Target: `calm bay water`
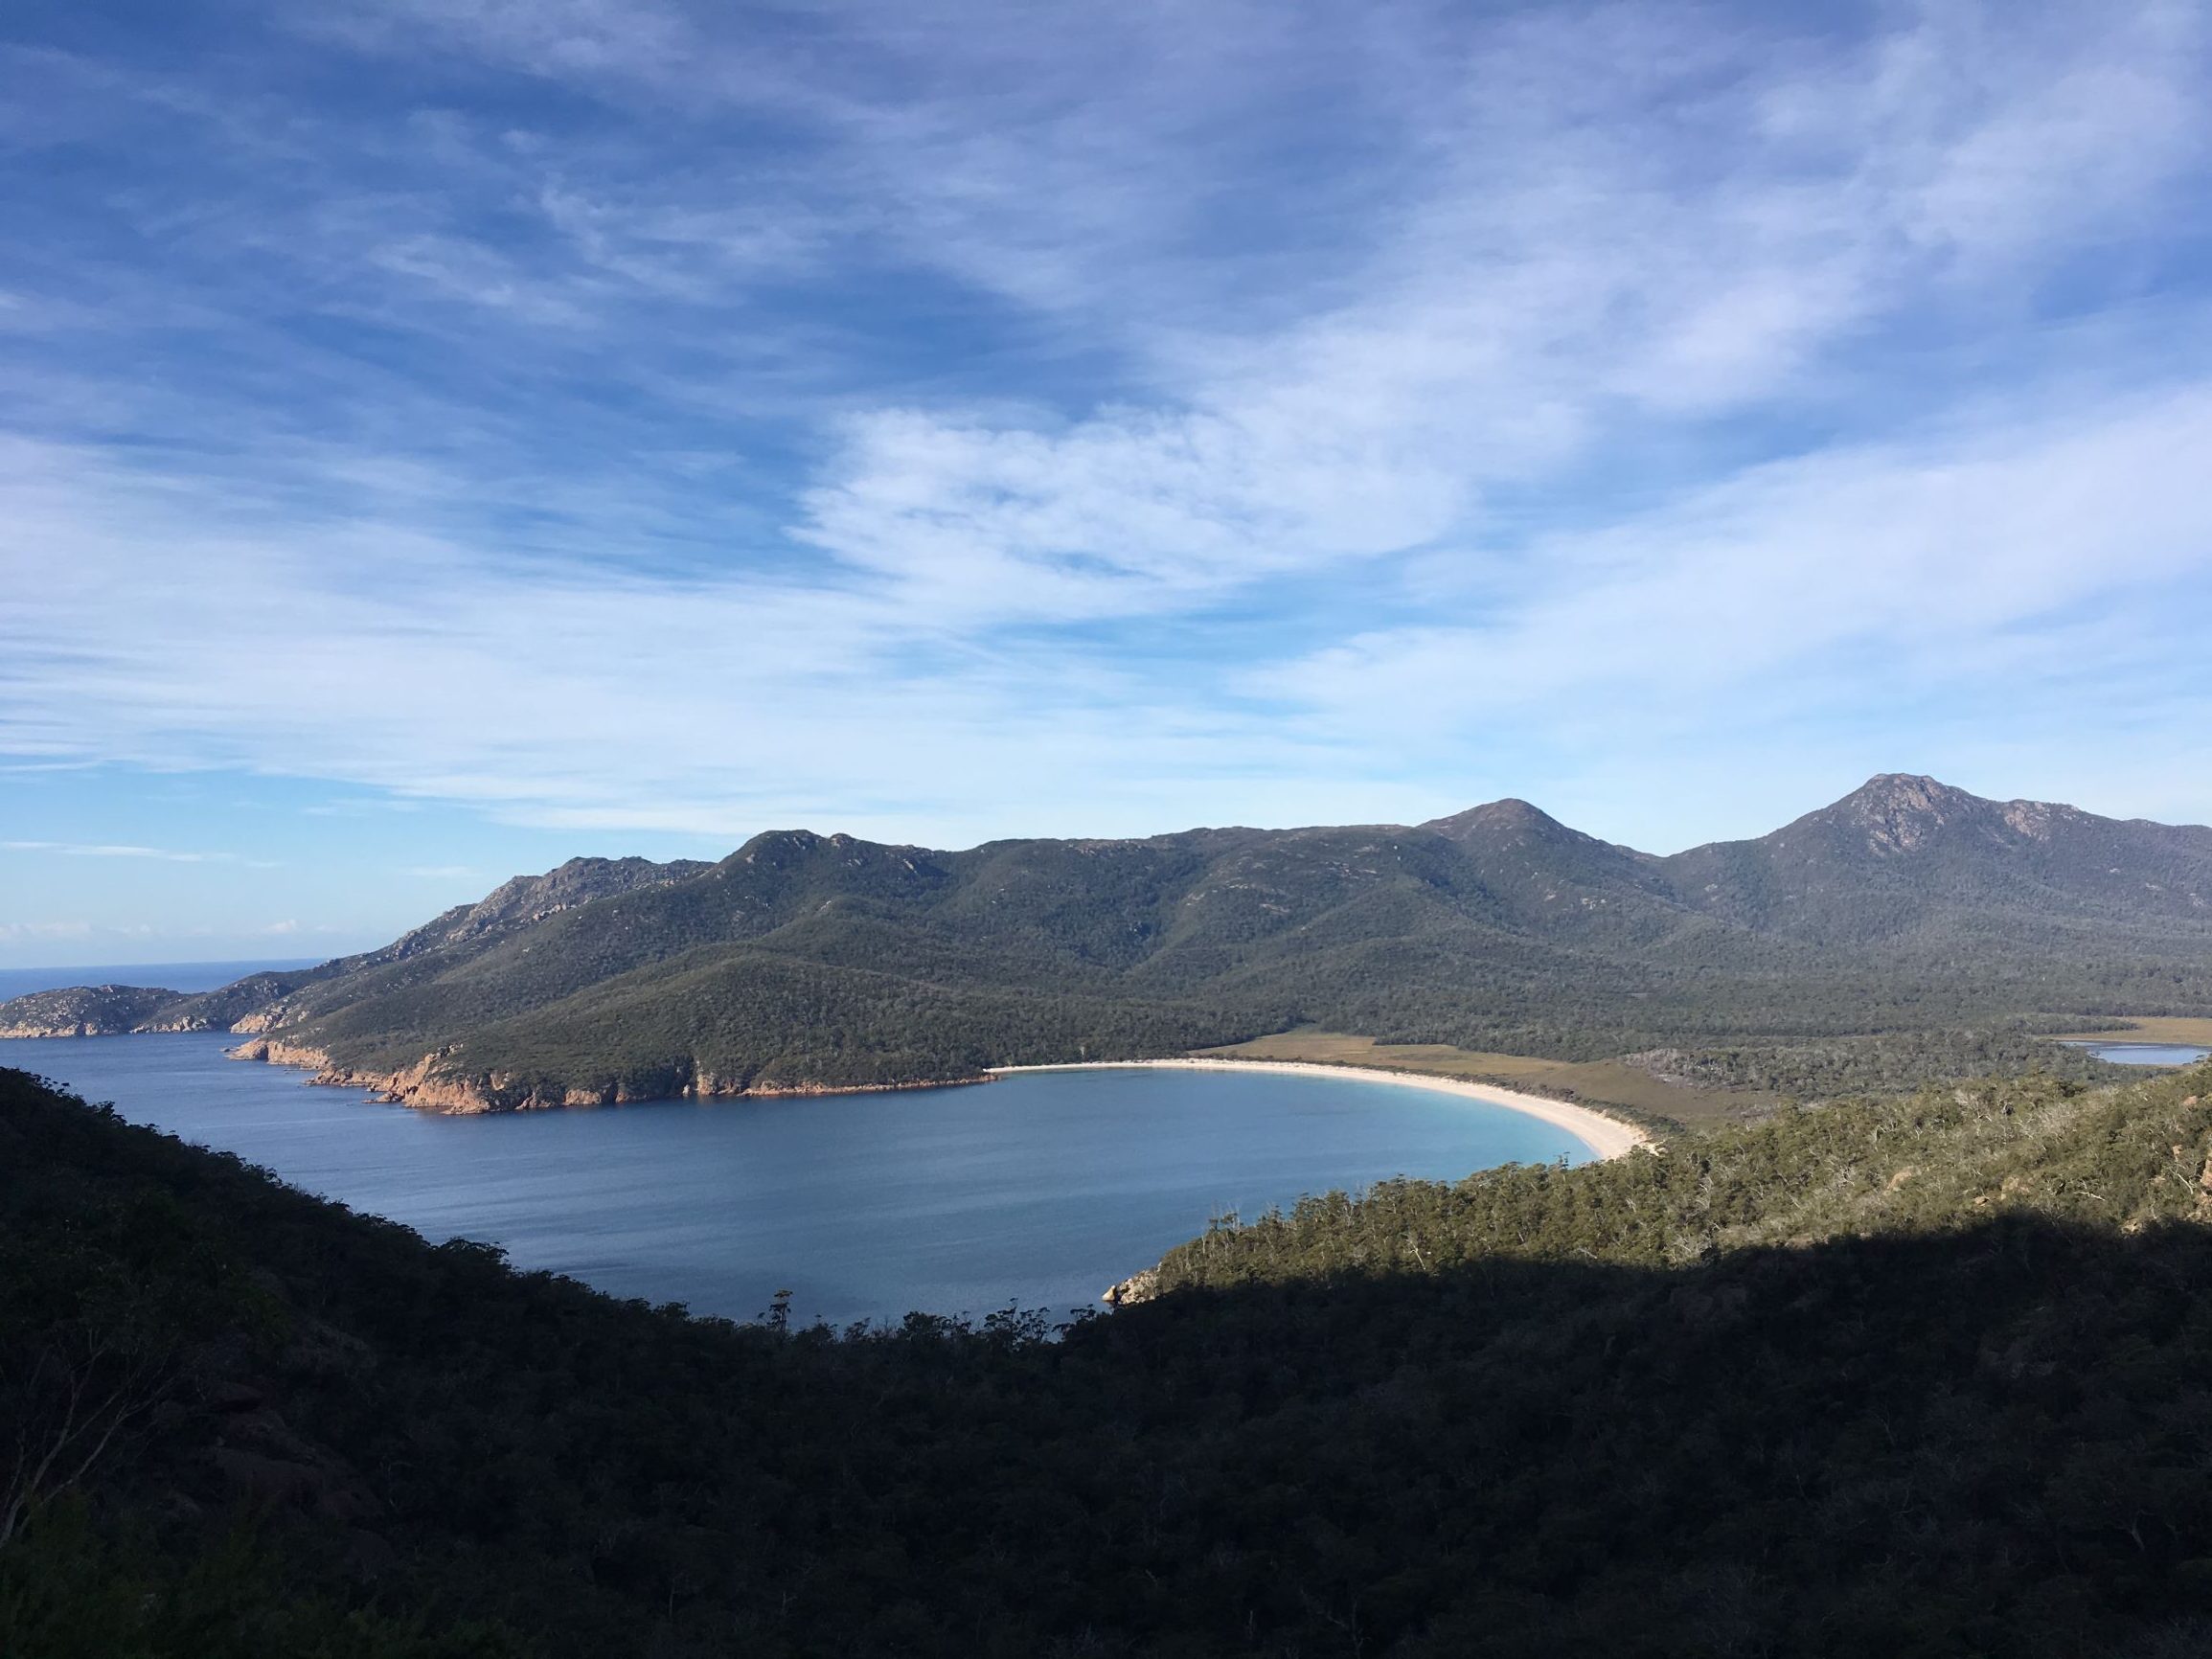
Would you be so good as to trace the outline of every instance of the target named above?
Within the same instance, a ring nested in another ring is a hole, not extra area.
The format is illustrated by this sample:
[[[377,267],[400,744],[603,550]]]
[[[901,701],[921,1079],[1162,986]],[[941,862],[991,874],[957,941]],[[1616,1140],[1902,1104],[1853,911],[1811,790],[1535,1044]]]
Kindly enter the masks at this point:
[[[1345,1078],[1147,1070],[1040,1073],[959,1088],[764,1101],[686,1102],[510,1115],[442,1117],[372,1102],[356,1092],[309,1086],[298,1071],[222,1059],[225,1035],[193,1034],[0,1042],[0,1063],[42,1073],[125,1115],[267,1167],[300,1187],[409,1224],[436,1241],[457,1236],[501,1243],[519,1266],[568,1273],[612,1294],[688,1303],[697,1312],[752,1319],[786,1286],[800,1320],[896,1319],[910,1309],[978,1315],[1012,1304],[1055,1310],[1092,1306],[1106,1286],[1203,1230],[1209,1217],[1402,1174],[1446,1179],[1506,1162],[1585,1161],[1589,1151],[1566,1131],[1522,1114],[1447,1095]]]

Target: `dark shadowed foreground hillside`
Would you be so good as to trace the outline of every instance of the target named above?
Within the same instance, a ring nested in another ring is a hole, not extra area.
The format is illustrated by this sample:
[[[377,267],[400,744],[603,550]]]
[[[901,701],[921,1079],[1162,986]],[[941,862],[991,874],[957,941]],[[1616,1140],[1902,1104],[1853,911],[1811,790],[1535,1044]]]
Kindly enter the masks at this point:
[[[1664,1067],[1734,1085],[1823,1093],[1953,1075],[1961,1051],[1986,1070],[2022,1062],[2034,1035],[2117,1014],[2197,1014],[2212,1008],[2212,830],[2106,820],[2061,806],[1986,801],[1927,779],[1887,776],[1767,837],[1658,857],[1580,834],[1521,801],[1498,802],[1419,827],[1202,830],[1125,841],[1008,841],[949,852],[791,830],[761,835],[717,865],[583,859],[508,885],[368,954],[188,997],[111,986],[0,1004],[0,1035],[214,1027],[263,1038],[266,1053],[432,1107],[461,1110],[943,1080],[1007,1064],[1159,1056],[1307,1027],[1376,1039],[1584,1061],[1664,1054]]]
[[[2043,1079],[1797,1113],[1597,1167],[1495,1171],[1450,1188],[1400,1186],[1213,1233],[1169,1259],[1166,1295],[1049,1340],[1017,1316],[974,1330],[925,1318],[867,1337],[702,1322],[507,1268],[488,1249],[423,1242],[0,1072],[0,1420],[25,1430],[0,1544],[0,1652],[52,1654],[1052,1655],[1877,1654],[2180,1655],[2212,1645],[2212,1066],[2115,1091],[2086,1092]]]

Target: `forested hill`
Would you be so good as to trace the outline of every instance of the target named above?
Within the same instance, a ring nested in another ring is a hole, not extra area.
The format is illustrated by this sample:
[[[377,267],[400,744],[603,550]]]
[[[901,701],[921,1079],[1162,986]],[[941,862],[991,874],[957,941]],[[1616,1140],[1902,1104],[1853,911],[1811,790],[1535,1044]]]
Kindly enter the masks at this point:
[[[439,1246],[0,1071],[0,1418],[20,1459],[0,1463],[0,1650],[13,1659],[308,1654],[343,1659],[706,1657],[1460,1659],[1551,1656],[1966,1654],[2164,1659],[2212,1648],[2212,1065],[2115,1090],[2085,1091],[2043,1078],[1806,1111],[1598,1166],[1493,1170],[1449,1187],[1402,1184],[1212,1234],[1170,1257],[1167,1294],[1046,1340],[1041,1321],[1008,1314],[975,1329],[917,1314],[896,1331],[852,1336],[704,1321],[507,1268],[488,1246]]]
[[[1576,832],[1524,802],[1503,801],[1420,826],[1197,830],[1134,840],[1022,840],[946,852],[794,830],[762,834],[718,865],[579,860],[451,912],[379,951],[190,997],[111,988],[0,1006],[0,1032],[218,1027],[267,1036],[272,1053],[374,1080],[419,1103],[465,1107],[948,1079],[1000,1064],[1158,1055],[1308,1025],[1374,1037],[1573,1059],[1845,1035],[1857,1040],[2021,1018],[2212,1011],[2212,830],[2109,820],[2060,806],[1985,801],[1925,778],[1887,776],[1768,836],[1657,857]]]

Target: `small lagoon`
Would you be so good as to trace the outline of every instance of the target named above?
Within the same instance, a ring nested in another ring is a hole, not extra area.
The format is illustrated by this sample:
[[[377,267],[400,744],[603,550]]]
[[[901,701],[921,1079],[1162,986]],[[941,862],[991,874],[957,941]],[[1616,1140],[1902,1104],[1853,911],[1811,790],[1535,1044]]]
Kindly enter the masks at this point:
[[[978,1316],[1013,1304],[1055,1311],[1095,1307],[1101,1292],[1232,1210],[1249,1216],[1333,1188],[1356,1189],[1396,1175],[1449,1179],[1506,1162],[1586,1161],[1589,1149],[1564,1129],[1504,1107],[1361,1079],[1188,1070],[1052,1071],[944,1089],[755,1101],[673,1102],[589,1110],[448,1118],[374,1102],[357,1092],[312,1086],[297,1070],[224,1060],[225,1034],[0,1041],[0,1064],[39,1072],[138,1121],[264,1165],[297,1186],[413,1226],[434,1241],[457,1236],[500,1243],[519,1267],[563,1272],[618,1296],[682,1302],[700,1313],[753,1319],[787,1287],[796,1320],[895,1320],[911,1309]]]
[[[2068,1041],[2066,1045],[2086,1049],[2095,1057],[2118,1064],[2154,1067],[2178,1067],[2193,1064],[2212,1056],[2212,1049],[2190,1045],[2136,1041],[2111,1041],[2077,1039]]]

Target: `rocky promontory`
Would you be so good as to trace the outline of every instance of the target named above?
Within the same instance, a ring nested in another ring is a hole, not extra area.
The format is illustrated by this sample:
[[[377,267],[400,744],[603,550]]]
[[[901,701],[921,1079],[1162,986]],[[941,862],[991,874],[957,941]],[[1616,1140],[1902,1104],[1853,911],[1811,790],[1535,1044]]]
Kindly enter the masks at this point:
[[[118,1034],[139,1031],[177,1029],[154,1023],[160,1012],[180,1000],[180,993],[167,989],[103,985],[34,992],[0,1004],[0,1038],[71,1037]]]

